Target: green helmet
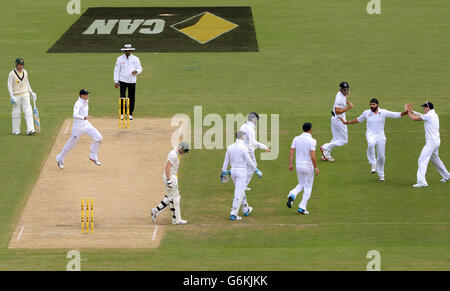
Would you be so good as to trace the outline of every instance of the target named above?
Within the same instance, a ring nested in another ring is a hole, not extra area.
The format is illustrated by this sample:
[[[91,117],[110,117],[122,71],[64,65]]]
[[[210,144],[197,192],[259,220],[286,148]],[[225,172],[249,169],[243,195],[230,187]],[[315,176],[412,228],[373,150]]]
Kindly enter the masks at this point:
[[[23,58],[20,57],[15,60],[15,64],[16,66],[22,64],[20,65],[25,65],[24,62]]]

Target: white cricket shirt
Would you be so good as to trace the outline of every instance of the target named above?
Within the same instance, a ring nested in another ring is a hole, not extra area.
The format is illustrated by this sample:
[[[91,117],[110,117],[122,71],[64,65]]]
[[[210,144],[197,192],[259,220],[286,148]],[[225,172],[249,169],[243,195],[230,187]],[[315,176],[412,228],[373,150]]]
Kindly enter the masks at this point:
[[[127,58],[125,54],[123,54],[117,58],[117,59],[114,71],[114,83],[118,83],[120,81],[128,83],[136,83],[137,78],[135,77],[142,72],[142,67],[139,58],[132,54]],[[135,75],[132,74],[133,71],[137,71],[137,74]]]
[[[367,121],[366,128],[366,134],[370,134],[380,136],[385,138],[385,134],[384,130],[386,118],[401,118],[401,112],[392,112],[384,109],[378,108],[376,114],[369,109],[364,111],[357,119],[360,123],[366,120]]]
[[[179,156],[179,154],[177,148],[172,149],[167,156],[166,163],[167,161],[171,163],[171,166],[169,170],[170,176],[177,175],[180,161]],[[163,177],[166,178],[166,172],[164,168],[164,170]]]
[[[332,111],[335,115],[335,118],[341,117],[345,120],[346,119],[346,115],[345,112],[341,114],[336,114],[335,109],[335,107],[342,109],[344,109],[347,105],[347,100],[346,96],[343,95],[341,91],[339,91],[336,95],[335,100]]]
[[[310,133],[305,132],[300,135],[294,138],[291,147],[293,149],[295,149],[296,161],[296,165],[313,165],[312,162],[311,158],[310,151],[315,151],[316,145],[316,141],[312,136]]]
[[[88,100],[85,100],[80,97],[79,97],[74,106],[73,112],[74,124],[83,124],[89,121],[85,120],[83,119],[88,116],[89,109]]]
[[[429,113],[423,114],[422,113],[421,117],[424,122],[425,135],[426,141],[426,145],[436,146],[440,146],[439,120],[439,118],[434,109],[433,109],[428,112]]]
[[[268,148],[267,146],[261,143],[256,140],[256,135],[255,128],[256,130],[256,125],[255,123],[251,121],[247,121],[246,123],[241,126],[240,130],[245,132],[246,133],[245,137],[244,142],[250,152],[254,152],[256,148],[267,150]]]
[[[256,166],[250,158],[247,146],[245,144],[242,140],[237,139],[235,143],[231,144],[227,149],[223,166],[222,170],[227,171],[229,163],[232,168],[248,168],[253,171],[256,171]]]
[[[28,92],[32,92],[28,79],[28,73],[24,68],[22,72],[23,73],[20,73],[14,69],[9,73],[8,78],[8,89],[10,96],[18,96],[23,95],[23,94]]]

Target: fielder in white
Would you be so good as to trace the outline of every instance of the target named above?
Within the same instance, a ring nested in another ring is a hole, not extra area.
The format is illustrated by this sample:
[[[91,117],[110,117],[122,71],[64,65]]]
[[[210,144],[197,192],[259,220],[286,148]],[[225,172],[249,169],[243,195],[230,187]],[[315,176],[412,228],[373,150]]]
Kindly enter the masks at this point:
[[[15,136],[20,134],[21,117],[21,109],[23,110],[27,127],[26,135],[33,135],[35,131],[32,109],[30,102],[30,94],[35,102],[37,98],[36,95],[31,88],[28,78],[28,72],[24,68],[24,62],[23,58],[17,58],[15,61],[15,68],[9,73],[7,85],[10,97],[10,101],[12,104],[12,132]]]
[[[247,117],[247,122],[241,126],[240,130],[245,133],[245,138],[244,142],[247,147],[252,161],[257,167],[257,162],[255,156],[255,151],[257,148],[265,150],[266,152],[270,152],[270,148],[262,143],[256,140],[256,127],[259,120],[259,115],[255,112],[251,112]],[[248,186],[252,178],[255,171],[249,169],[247,175],[245,191],[249,191],[252,190]]]
[[[377,172],[381,182],[385,182],[385,175],[384,171],[385,161],[385,150],[386,138],[384,130],[386,118],[399,118],[407,114],[407,111],[401,112],[393,112],[379,108],[379,102],[376,98],[370,99],[370,109],[364,111],[359,117],[347,122],[341,116],[340,119],[345,125],[361,123],[365,120],[367,121],[366,128],[366,137],[368,145],[367,154],[368,161],[371,166],[371,172],[373,173]],[[377,154],[374,152],[376,147]]]
[[[404,105],[408,110],[408,115],[411,120],[416,121],[424,121],[426,143],[422,151],[418,160],[417,183],[412,186],[416,188],[425,187],[429,186],[426,180],[426,173],[429,161],[431,160],[442,177],[441,182],[446,183],[450,178],[450,174],[441,160],[439,156],[440,139],[439,124],[439,118],[434,109],[434,105],[428,101],[422,105],[424,110],[424,114],[419,113],[412,110],[412,106],[409,104]]]
[[[241,216],[237,216],[242,205],[242,211],[246,217],[252,212],[252,208],[248,204],[245,193],[245,189],[247,185],[248,173],[256,173],[260,179],[262,176],[262,171],[258,170],[255,163],[251,158],[247,147],[244,142],[246,135],[245,131],[239,130],[236,134],[236,142],[230,145],[227,149],[222,169],[221,178],[228,175],[228,166],[231,165],[231,177],[235,186],[234,196],[230,216],[230,220],[242,220]]]
[[[331,153],[335,146],[344,146],[348,141],[348,131],[347,126],[340,121],[338,117],[342,117],[345,121],[345,112],[353,108],[353,104],[349,101],[347,99],[350,89],[350,85],[346,82],[341,82],[339,86],[340,90],[337,94],[335,98],[335,102],[333,108],[331,112],[332,115],[331,120],[332,139],[330,142],[323,145],[320,148],[322,152],[322,160],[332,162],[336,160],[331,157]]]
[[[88,104],[89,100],[89,93],[86,89],[82,89],[79,93],[79,97],[74,106],[73,112],[73,116],[74,120],[72,128],[71,136],[63,148],[61,152],[57,155],[56,159],[58,167],[62,169],[64,168],[64,160],[67,155],[71,149],[75,146],[80,137],[84,134],[88,134],[93,140],[90,150],[89,158],[92,162],[98,166],[101,166],[101,163],[98,159],[98,154],[100,145],[104,139],[100,133],[88,120],[92,116],[89,116],[89,108]]]
[[[154,223],[156,223],[156,219],[159,214],[168,206],[169,206],[172,213],[172,224],[181,225],[185,224],[188,222],[182,219],[181,214],[180,203],[181,197],[179,193],[178,184],[178,180],[177,176],[180,160],[180,156],[190,153],[189,152],[190,147],[189,144],[185,142],[181,142],[178,147],[169,152],[166,163],[163,175],[163,181],[165,186],[165,190],[166,194],[164,198],[157,207],[151,209],[151,216]]]
[[[296,157],[296,169],[298,181],[298,185],[288,193],[288,198],[287,207],[291,208],[293,203],[300,192],[303,191],[303,196],[298,209],[298,213],[306,215],[309,214],[307,207],[308,200],[310,199],[314,180],[314,175],[319,175],[319,170],[317,166],[315,151],[316,145],[316,141],[311,134],[312,127],[311,123],[305,123],[303,126],[303,133],[293,139],[289,155],[289,170],[292,172],[294,168],[293,165],[294,152]]]

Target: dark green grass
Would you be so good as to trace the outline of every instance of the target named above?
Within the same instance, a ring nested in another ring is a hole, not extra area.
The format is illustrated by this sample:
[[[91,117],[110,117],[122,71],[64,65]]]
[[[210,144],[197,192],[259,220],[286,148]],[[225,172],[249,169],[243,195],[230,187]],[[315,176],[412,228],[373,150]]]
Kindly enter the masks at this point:
[[[349,126],[349,145],[334,150],[335,164],[319,162],[321,173],[316,179],[309,207],[311,216],[299,216],[285,205],[286,194],[296,185],[296,176],[287,170],[287,156],[292,138],[299,133],[301,122],[313,122],[313,134],[320,144],[330,140],[329,114],[339,81],[348,80],[352,88],[351,99],[356,107],[347,114],[348,119],[356,117],[367,107],[370,97],[378,97],[382,108],[400,111],[406,101],[419,105],[427,99],[435,103],[440,118],[442,143],[439,156],[450,167],[449,136],[450,120],[449,109],[450,49],[448,13],[450,4],[440,1],[382,1],[382,15],[368,16],[365,10],[366,1],[225,1],[152,1],[148,6],[252,5],[260,53],[174,53],[160,54],[138,53],[145,70],[139,79],[136,116],[170,117],[177,113],[193,115],[193,105],[203,105],[203,114],[247,113],[251,111],[280,114],[280,154],[277,160],[259,162],[265,178],[253,180],[248,198],[255,212],[239,224],[246,226],[235,227],[227,220],[233,192],[232,184],[222,185],[218,178],[225,150],[194,150],[182,163],[180,177],[183,215],[192,224],[184,228],[169,228],[160,248],[148,250],[82,250],[82,269],[169,270],[364,270],[367,263],[366,253],[373,249],[381,251],[382,270],[418,270],[449,269],[450,225],[448,184],[441,184],[434,166],[430,164],[427,177],[430,187],[426,189],[412,189],[417,169],[417,159],[424,142],[423,124],[404,119],[387,121],[386,182],[381,185],[370,171],[366,158],[365,124]],[[3,88],[0,110],[0,193],[0,269],[25,269],[62,270],[67,263],[66,250],[9,250],[7,246],[22,209],[64,119],[69,118],[78,89],[85,87],[92,91],[91,114],[98,116],[115,116],[118,92],[112,86],[112,71],[117,54],[48,54],[44,53],[78,17],[65,14],[65,1],[18,1],[15,6],[4,7],[0,31],[7,46],[0,46],[0,63],[5,81],[15,56],[24,56],[30,75],[30,82],[37,95],[44,133],[34,137],[10,136],[10,108],[7,91]],[[141,1],[91,1],[82,1],[83,6],[141,6]],[[11,22],[21,26],[20,33]],[[15,13],[20,10],[20,22]]]

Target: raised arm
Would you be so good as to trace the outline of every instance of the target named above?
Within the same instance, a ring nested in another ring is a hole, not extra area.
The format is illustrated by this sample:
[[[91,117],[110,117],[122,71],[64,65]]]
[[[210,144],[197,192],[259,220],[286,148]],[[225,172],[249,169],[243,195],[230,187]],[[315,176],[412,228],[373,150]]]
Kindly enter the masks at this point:
[[[353,104],[351,102],[347,101],[347,106],[344,108],[335,107],[334,110],[336,114],[341,114],[353,108]]]
[[[414,111],[412,108],[412,104],[407,103],[406,105],[405,103],[405,111],[406,111],[409,118],[414,121],[421,121],[423,120],[422,116],[423,115],[419,113]]]

